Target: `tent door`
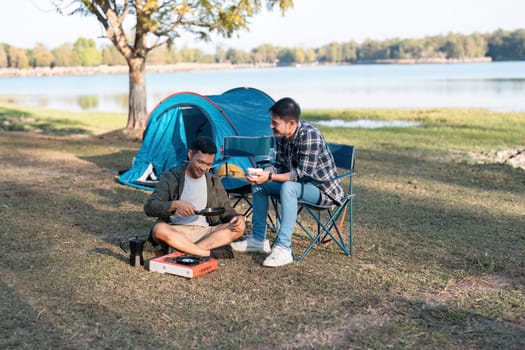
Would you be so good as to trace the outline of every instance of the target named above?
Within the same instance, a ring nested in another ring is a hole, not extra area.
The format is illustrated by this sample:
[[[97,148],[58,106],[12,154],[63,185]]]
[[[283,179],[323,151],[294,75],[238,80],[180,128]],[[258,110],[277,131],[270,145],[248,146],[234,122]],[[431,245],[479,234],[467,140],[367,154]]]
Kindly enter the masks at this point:
[[[207,136],[214,139],[214,135],[211,123],[208,116],[205,111],[195,106],[192,105],[182,106],[182,112],[184,123],[185,131],[186,135],[187,145],[190,146],[195,139],[200,136]]]

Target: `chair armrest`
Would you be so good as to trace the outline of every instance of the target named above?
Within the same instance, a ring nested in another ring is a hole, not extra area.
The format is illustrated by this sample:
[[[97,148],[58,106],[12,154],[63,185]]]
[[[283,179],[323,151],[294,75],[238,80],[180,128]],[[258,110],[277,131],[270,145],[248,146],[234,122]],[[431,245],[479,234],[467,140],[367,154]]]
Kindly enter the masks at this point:
[[[257,161],[256,164],[258,168],[265,168],[270,166],[273,164],[268,160],[260,160],[262,161]]]

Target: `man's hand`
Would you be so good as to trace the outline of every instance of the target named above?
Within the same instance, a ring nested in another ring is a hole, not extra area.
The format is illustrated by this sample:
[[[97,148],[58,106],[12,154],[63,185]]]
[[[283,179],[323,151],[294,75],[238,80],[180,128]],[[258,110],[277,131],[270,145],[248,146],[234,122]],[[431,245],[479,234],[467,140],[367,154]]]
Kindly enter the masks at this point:
[[[257,173],[245,177],[251,184],[261,184],[268,181],[269,177],[269,171],[261,171]]]
[[[236,232],[243,232],[245,227],[245,217],[241,215],[233,217],[229,223],[229,227],[231,231]]]
[[[171,208],[170,206],[171,211],[176,211],[179,215],[184,216],[190,216],[195,215],[195,209],[193,205],[191,203],[178,200],[174,200],[171,204]]]

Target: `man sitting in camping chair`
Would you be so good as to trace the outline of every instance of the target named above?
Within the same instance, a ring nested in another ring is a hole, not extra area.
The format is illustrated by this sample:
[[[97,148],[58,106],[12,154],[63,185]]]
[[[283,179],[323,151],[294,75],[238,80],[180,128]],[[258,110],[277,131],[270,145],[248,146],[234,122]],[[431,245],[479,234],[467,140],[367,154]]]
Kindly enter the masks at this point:
[[[271,127],[276,140],[276,149],[277,153],[275,164],[254,176],[248,176],[247,179],[252,183],[253,225],[253,233],[245,240],[232,243],[233,250],[243,252],[269,252],[270,248],[266,235],[267,224],[266,219],[269,208],[269,197],[279,198],[281,205],[281,222],[277,238],[269,256],[263,261],[263,266],[272,267],[282,266],[293,262],[291,239],[295,226],[297,217],[298,201],[315,204],[324,204],[341,203],[344,196],[344,191],[337,176],[337,171],[334,159],[324,138],[316,127],[312,123],[305,121],[300,121],[300,107],[292,98],[283,98],[276,102],[269,110],[271,114]]]
[[[178,251],[197,256],[228,257],[234,257],[229,244],[243,234],[245,227],[245,218],[232,208],[227,195],[219,178],[209,172],[214,160],[217,150],[215,143],[210,138],[201,136],[193,142],[188,153],[188,163],[182,166],[163,173],[155,189],[146,202],[144,208],[146,215],[160,218],[152,229],[148,240],[155,245],[159,244],[167,250],[169,246]],[[219,208],[210,212],[196,213],[206,208]]]

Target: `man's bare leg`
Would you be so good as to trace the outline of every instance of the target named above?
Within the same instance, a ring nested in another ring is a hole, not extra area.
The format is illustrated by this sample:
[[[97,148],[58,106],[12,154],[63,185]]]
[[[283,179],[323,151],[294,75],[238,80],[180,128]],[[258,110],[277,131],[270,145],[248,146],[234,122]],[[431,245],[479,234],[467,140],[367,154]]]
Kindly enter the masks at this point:
[[[230,243],[234,240],[238,238],[243,234],[244,230],[238,231],[232,231],[229,224],[218,225],[209,235],[207,235],[197,242],[196,245],[206,250],[210,250],[216,248],[221,247]]]
[[[162,242],[179,251],[189,254],[199,256],[210,256],[210,249],[206,249],[196,244],[186,237],[186,235],[176,230],[176,225],[170,225],[166,223],[161,222],[156,224],[153,231],[154,239]]]

